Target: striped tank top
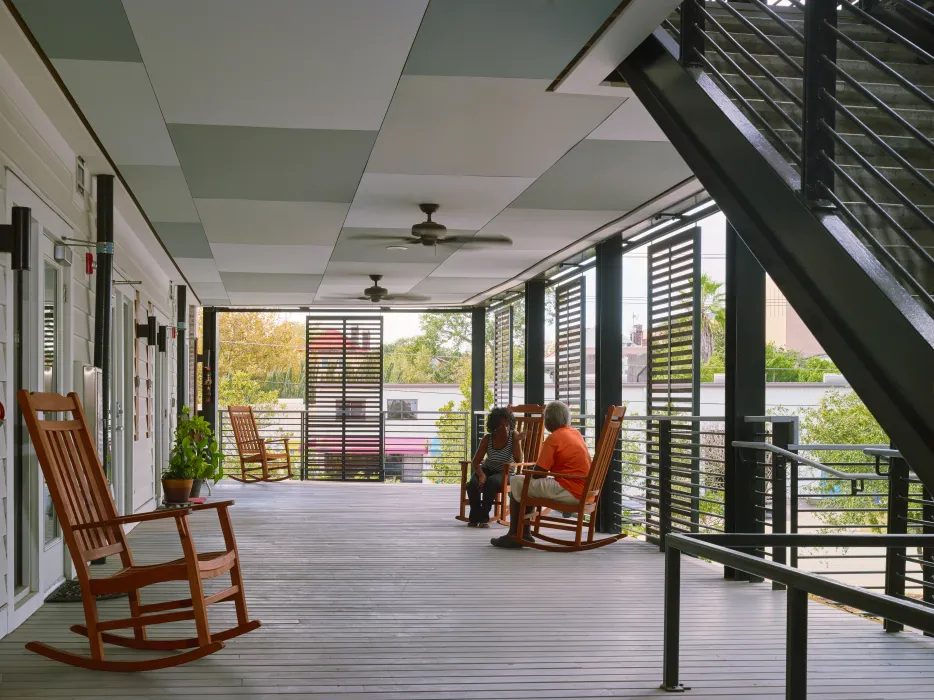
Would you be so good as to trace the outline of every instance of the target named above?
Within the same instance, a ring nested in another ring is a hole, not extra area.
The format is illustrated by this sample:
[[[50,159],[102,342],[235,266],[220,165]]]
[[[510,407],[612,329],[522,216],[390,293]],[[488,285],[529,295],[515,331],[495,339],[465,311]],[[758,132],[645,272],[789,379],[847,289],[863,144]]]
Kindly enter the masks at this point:
[[[487,473],[494,474],[502,472],[505,465],[513,461],[513,439],[514,433],[510,432],[507,441],[503,447],[499,449],[494,448],[494,439],[492,434],[487,434],[487,455],[482,465]]]

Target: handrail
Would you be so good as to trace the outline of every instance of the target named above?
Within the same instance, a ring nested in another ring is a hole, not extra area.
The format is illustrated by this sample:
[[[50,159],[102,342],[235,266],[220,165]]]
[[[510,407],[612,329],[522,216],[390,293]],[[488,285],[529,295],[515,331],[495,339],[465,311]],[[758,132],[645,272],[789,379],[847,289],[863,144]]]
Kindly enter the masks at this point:
[[[838,478],[855,481],[864,480],[885,480],[889,477],[875,474],[853,474],[840,471],[816,461],[765,442],[734,441],[731,446],[736,447],[768,451],[785,457],[796,462],[807,465]]]
[[[665,537],[666,562],[664,595],[663,688],[670,691],[683,690],[679,677],[681,586],[681,553],[704,558],[741,572],[768,579],[787,587],[786,680],[786,697],[793,698],[805,697],[807,693],[807,635],[808,595],[812,594],[929,633],[934,633],[934,610],[920,603],[860,588],[730,548],[758,548],[788,544],[801,547],[838,546],[883,546],[888,550],[916,546],[924,547],[934,544],[934,535],[765,535],[731,534],[690,535],[672,533]]]

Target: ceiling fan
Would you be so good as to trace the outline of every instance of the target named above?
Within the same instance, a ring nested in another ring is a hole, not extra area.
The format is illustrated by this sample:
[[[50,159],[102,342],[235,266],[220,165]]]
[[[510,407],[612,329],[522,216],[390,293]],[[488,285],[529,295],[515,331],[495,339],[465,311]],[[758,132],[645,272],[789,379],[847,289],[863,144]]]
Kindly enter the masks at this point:
[[[430,203],[424,203],[419,205],[420,210],[427,216],[426,221],[414,225],[411,230],[411,236],[392,237],[363,235],[354,237],[355,240],[362,240],[392,243],[414,243],[429,247],[435,247],[439,245],[451,245],[477,247],[482,247],[502,245],[507,246],[512,244],[512,240],[504,236],[489,235],[481,236],[447,235],[447,229],[444,225],[432,220],[432,215],[439,210],[439,205]]]
[[[373,286],[366,288],[361,297],[355,297],[356,300],[365,301],[370,301],[374,303],[389,302],[418,302],[429,301],[431,297],[408,294],[390,294],[387,289],[379,285],[382,275],[372,274],[368,276],[374,282]]]

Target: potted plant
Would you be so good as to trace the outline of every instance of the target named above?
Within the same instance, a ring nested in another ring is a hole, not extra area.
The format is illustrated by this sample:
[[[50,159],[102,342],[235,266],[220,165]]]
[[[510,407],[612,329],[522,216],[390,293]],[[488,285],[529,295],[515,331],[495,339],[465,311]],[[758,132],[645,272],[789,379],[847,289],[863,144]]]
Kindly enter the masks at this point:
[[[212,431],[206,420],[200,416],[192,417],[189,407],[183,407],[175,433],[175,443],[171,452],[169,462],[162,479],[163,491],[167,502],[187,502],[189,497],[199,496],[201,485],[205,479],[213,479],[215,483],[223,476],[222,462],[223,456],[220,452]]]

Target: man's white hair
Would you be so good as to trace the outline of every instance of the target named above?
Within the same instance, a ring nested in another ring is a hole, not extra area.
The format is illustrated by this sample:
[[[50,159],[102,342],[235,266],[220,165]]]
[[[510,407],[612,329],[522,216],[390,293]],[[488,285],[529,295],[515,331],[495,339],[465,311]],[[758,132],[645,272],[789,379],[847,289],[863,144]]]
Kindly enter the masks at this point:
[[[543,415],[545,427],[550,433],[562,427],[570,425],[571,421],[570,411],[568,407],[565,403],[558,401],[552,401],[546,407]]]

